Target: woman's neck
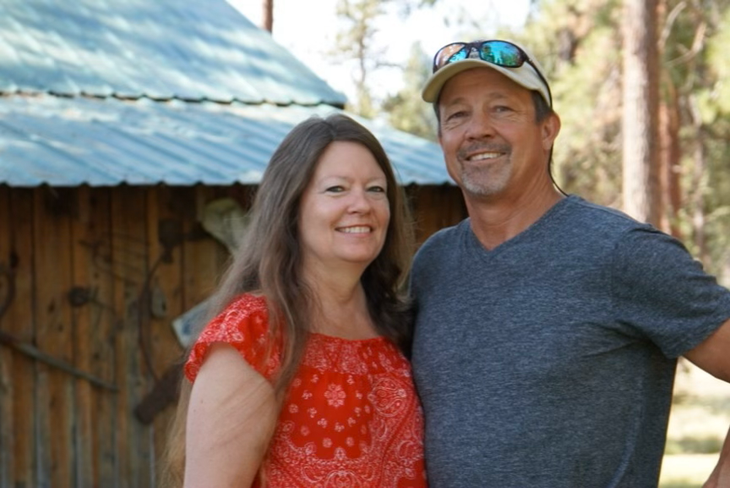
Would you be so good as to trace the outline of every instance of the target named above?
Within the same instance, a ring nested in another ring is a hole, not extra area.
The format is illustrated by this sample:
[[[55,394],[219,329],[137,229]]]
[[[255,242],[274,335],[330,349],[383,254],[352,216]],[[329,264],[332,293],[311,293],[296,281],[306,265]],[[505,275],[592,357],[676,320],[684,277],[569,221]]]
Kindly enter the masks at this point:
[[[369,314],[365,292],[359,280],[356,285],[349,288],[335,287],[320,283],[318,287],[313,285],[312,289],[316,297],[317,302],[312,309],[313,316],[312,320],[313,332],[349,339],[365,339],[379,336]]]

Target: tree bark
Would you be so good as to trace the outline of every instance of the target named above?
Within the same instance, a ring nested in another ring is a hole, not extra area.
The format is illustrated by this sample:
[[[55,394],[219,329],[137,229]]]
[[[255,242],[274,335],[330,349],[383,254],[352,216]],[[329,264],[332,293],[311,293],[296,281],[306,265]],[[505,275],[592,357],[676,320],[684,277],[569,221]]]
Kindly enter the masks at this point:
[[[677,224],[678,214],[682,204],[682,198],[680,184],[680,162],[681,154],[679,130],[680,124],[678,109],[679,101],[677,95],[676,88],[672,85],[670,80],[666,80],[664,84],[667,88],[667,96],[660,104],[659,120],[660,136],[660,153],[659,158],[661,197],[661,230],[672,235],[678,239],[682,238],[681,232]]]
[[[262,13],[261,28],[271,33],[273,32],[273,12],[274,0],[263,0],[262,9]]]
[[[623,115],[622,126],[623,148],[623,201],[624,211],[638,220],[650,223],[658,227],[660,223],[660,197],[658,172],[658,69],[659,65],[656,30],[656,15],[657,0],[624,0],[623,63]]]

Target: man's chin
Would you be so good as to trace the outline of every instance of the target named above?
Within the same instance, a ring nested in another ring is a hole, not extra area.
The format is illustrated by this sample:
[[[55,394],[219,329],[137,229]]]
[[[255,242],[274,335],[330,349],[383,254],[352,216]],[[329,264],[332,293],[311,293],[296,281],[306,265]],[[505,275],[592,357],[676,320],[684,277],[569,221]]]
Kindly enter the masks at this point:
[[[462,189],[467,193],[476,197],[491,197],[499,194],[503,190],[505,185],[501,184],[495,184],[495,182],[478,182],[466,180],[462,183]]]

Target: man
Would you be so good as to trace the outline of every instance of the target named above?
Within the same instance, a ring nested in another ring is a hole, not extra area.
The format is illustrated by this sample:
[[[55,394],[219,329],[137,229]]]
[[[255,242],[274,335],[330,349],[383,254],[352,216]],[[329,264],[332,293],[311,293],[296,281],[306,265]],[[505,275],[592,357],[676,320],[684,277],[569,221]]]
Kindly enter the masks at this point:
[[[431,487],[582,487],[650,487],[658,484],[677,357],[682,356],[717,377],[730,382],[730,292],[709,276],[678,241],[619,212],[564,194],[555,187],[550,172],[551,151],[561,123],[553,109],[550,89],[538,63],[520,46],[507,41],[479,41],[445,46],[434,56],[434,71],[423,90],[423,100],[433,103],[439,123],[439,140],[449,174],[462,190],[470,218],[431,237],[418,251],[412,273],[412,289],[418,310],[413,349],[414,374],[424,407],[426,426],[426,463]],[[707,486],[730,486],[730,445],[728,441]]]

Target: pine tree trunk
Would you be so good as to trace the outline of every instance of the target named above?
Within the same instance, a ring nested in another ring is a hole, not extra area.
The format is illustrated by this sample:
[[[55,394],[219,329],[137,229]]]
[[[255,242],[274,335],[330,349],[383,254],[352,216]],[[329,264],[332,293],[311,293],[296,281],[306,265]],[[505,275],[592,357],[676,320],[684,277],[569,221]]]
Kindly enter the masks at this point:
[[[273,8],[274,0],[263,0],[262,9],[261,28],[271,33],[273,32]]]
[[[660,142],[660,163],[661,205],[662,209],[661,216],[661,230],[679,239],[683,238],[678,225],[678,213],[682,204],[682,200],[680,184],[680,160],[681,154],[679,130],[680,126],[678,107],[679,102],[675,88],[668,79],[664,84],[667,88],[667,97],[660,105],[659,122],[660,132],[659,136]]]
[[[648,222],[658,227],[660,223],[660,208],[658,140],[658,56],[656,30],[656,12],[657,0],[624,0],[623,93],[623,205],[626,212],[641,221]]]

